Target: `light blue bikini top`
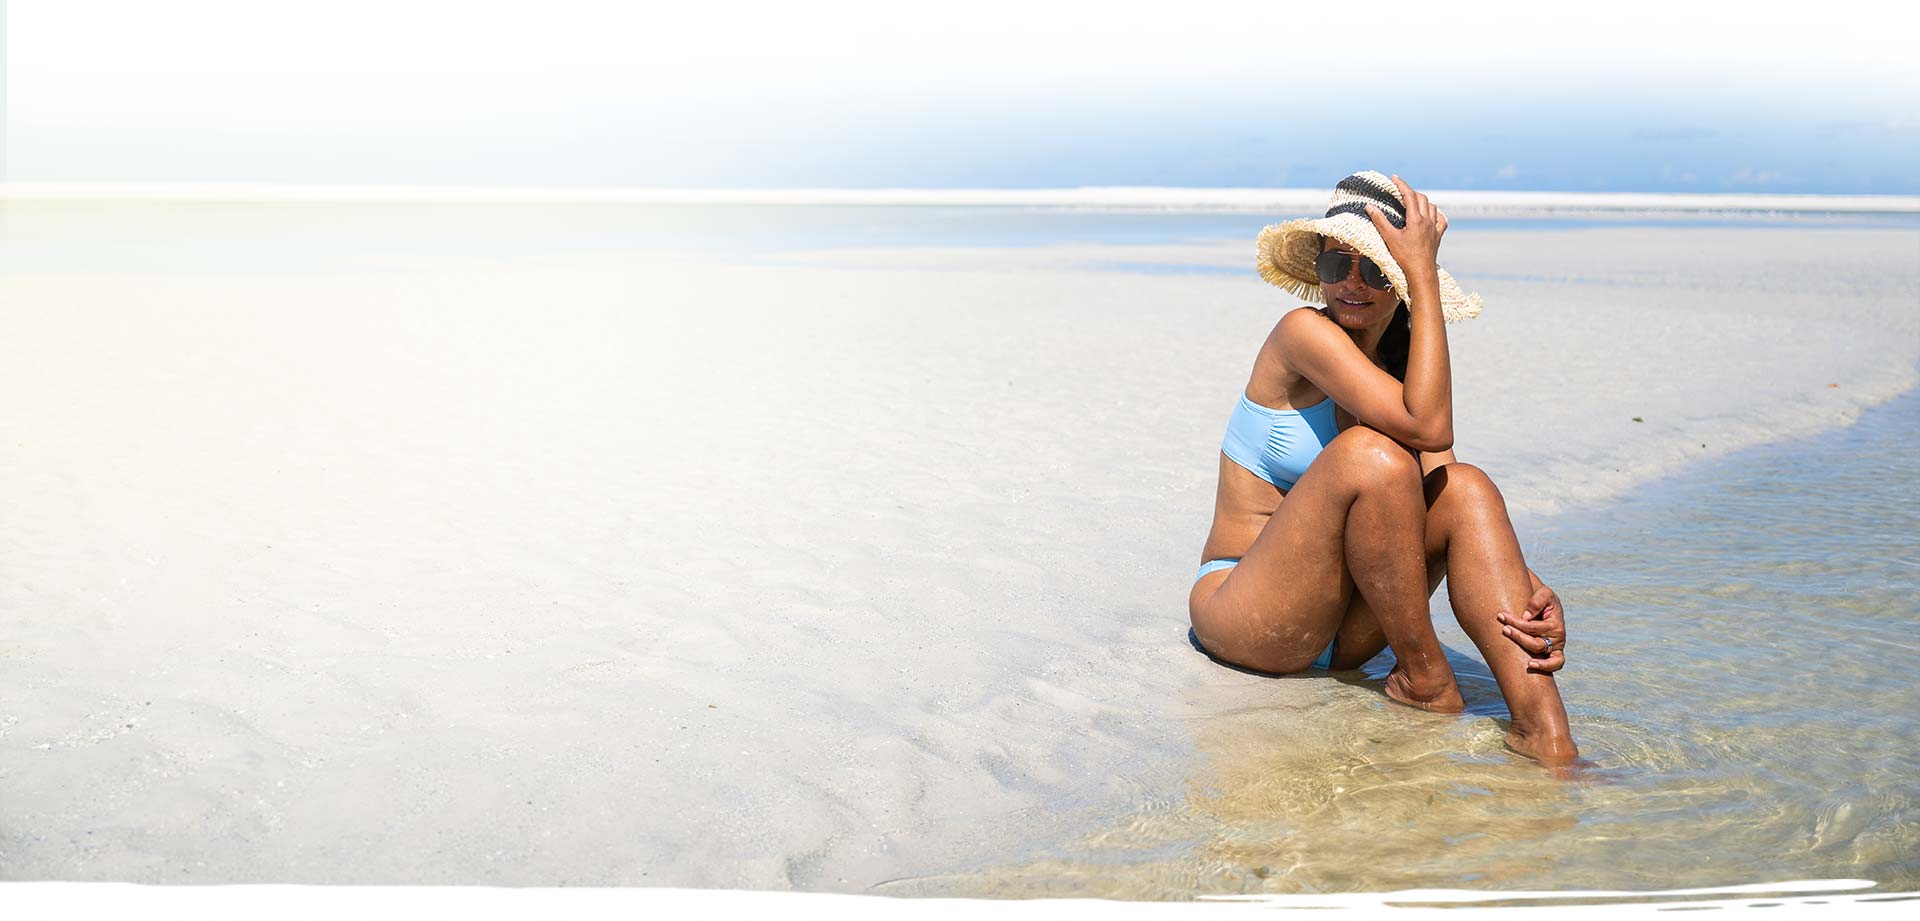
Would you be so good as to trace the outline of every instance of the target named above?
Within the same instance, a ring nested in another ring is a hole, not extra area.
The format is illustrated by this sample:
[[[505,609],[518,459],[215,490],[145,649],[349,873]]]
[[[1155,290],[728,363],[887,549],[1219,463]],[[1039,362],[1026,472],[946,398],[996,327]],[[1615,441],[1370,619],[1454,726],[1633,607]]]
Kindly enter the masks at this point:
[[[1280,489],[1289,490],[1326,445],[1338,434],[1334,402],[1330,396],[1319,403],[1301,410],[1279,410],[1253,403],[1243,393],[1229,420],[1221,450],[1231,460]]]

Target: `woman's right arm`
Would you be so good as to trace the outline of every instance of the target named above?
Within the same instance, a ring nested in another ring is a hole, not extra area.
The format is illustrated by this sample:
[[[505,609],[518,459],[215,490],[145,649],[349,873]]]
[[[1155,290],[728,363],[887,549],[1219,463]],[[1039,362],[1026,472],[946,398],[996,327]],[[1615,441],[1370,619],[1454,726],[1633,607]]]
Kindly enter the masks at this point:
[[[1395,228],[1371,205],[1367,211],[1407,279],[1411,331],[1405,385],[1369,361],[1341,328],[1312,310],[1293,311],[1281,320],[1282,355],[1290,369],[1306,377],[1360,421],[1423,453],[1446,451],[1453,445],[1450,360],[1440,305],[1436,253],[1446,222],[1426,196],[1412,190],[1396,176],[1394,180],[1406,205],[1406,228]]]

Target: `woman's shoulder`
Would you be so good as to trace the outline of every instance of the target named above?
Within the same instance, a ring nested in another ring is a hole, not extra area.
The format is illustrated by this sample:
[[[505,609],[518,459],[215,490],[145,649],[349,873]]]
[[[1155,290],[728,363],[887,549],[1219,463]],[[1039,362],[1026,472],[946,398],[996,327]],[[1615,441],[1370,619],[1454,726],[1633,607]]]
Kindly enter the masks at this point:
[[[1268,406],[1291,405],[1291,395],[1299,387],[1301,376],[1287,359],[1289,346],[1313,335],[1306,327],[1312,324],[1332,324],[1320,311],[1312,306],[1302,306],[1283,314],[1262,346],[1246,391],[1255,402]]]
[[[1308,327],[1317,327],[1321,325],[1331,325],[1332,321],[1326,315],[1324,309],[1308,305],[1302,305],[1281,315],[1274,328],[1274,335],[1278,336],[1303,330]]]
[[[1286,388],[1291,403],[1310,396],[1309,403],[1319,402],[1325,395],[1314,382],[1333,369],[1346,365],[1361,354],[1349,334],[1320,308],[1303,306],[1282,315],[1263,348],[1261,364],[1274,379],[1274,386]]]
[[[1305,304],[1284,314],[1276,323],[1266,342],[1266,350],[1283,355],[1288,344],[1325,335],[1330,332],[1338,333],[1337,324],[1327,317],[1322,309]]]

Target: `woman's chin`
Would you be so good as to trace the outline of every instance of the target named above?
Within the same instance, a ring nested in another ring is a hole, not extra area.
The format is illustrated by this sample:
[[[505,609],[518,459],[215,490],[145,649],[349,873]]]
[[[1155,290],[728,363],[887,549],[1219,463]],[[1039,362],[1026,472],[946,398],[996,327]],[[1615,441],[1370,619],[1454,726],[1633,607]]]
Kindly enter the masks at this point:
[[[1356,307],[1336,301],[1328,305],[1329,313],[1338,325],[1348,328],[1359,329],[1368,327],[1378,311],[1374,305]]]

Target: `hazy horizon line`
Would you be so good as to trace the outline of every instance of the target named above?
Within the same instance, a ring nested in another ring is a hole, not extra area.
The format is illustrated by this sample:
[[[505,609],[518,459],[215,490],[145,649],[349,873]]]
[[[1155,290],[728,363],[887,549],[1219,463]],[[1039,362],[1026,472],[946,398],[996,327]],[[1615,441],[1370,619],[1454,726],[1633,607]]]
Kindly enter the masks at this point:
[[[1322,188],[1113,186],[1026,188],[667,187],[267,183],[10,182],[0,182],[0,201],[100,200],[207,202],[319,202],[626,203],[630,204],[978,206],[1191,211],[1250,211],[1310,209],[1324,205],[1329,191]],[[1920,194],[1586,192],[1531,190],[1422,189],[1427,195],[1462,212],[1615,211],[1707,212],[1920,213]]]

